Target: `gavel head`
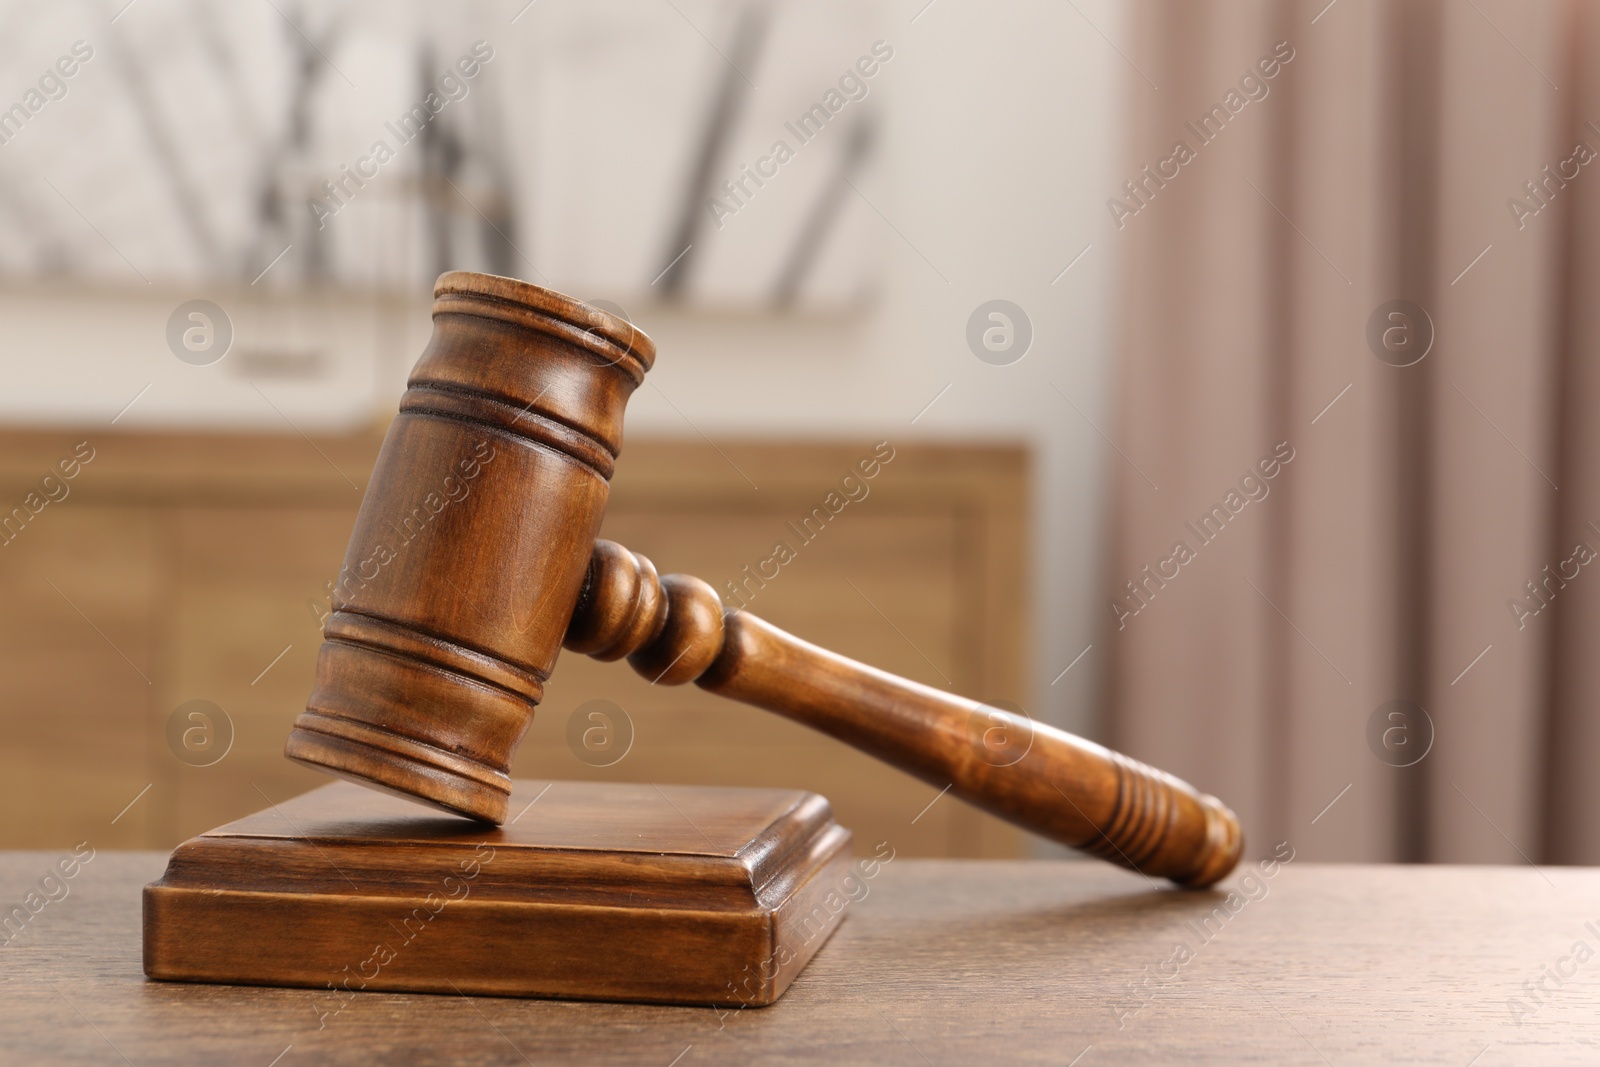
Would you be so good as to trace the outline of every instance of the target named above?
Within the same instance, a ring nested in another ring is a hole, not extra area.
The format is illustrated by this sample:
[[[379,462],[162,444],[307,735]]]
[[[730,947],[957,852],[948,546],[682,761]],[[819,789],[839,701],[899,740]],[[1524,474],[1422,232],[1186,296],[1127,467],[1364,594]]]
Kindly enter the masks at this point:
[[[620,449],[625,404],[654,361],[654,343],[623,319],[536,285],[487,275],[455,271],[436,282],[432,338],[414,369],[371,476],[333,593],[312,692],[285,745],[288,759],[488,822],[504,822],[510,789],[509,760],[532,720],[581,590],[607,502],[610,478]]]

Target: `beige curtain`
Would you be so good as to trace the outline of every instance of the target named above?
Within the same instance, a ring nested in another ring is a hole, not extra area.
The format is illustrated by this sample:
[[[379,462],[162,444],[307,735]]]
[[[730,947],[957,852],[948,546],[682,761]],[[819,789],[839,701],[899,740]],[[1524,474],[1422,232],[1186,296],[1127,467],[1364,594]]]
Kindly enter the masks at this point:
[[[1223,797],[1237,808],[1257,853],[1286,838],[1308,859],[1600,863],[1600,560],[1581,562],[1600,545],[1600,308],[1600,157],[1600,62],[1600,16],[1579,3],[1462,2],[1208,3],[1159,0],[1135,4],[1127,40],[1126,186],[1107,210],[1123,264],[1106,603],[1108,740]],[[1433,346],[1417,364],[1396,366],[1427,331],[1424,322],[1383,317],[1377,357],[1367,338],[1375,309],[1400,298],[1421,306],[1433,323]],[[1414,764],[1428,733],[1416,714],[1379,712],[1393,700],[1420,705],[1433,725],[1431,748]],[[1170,164],[1178,140],[1193,156]]]

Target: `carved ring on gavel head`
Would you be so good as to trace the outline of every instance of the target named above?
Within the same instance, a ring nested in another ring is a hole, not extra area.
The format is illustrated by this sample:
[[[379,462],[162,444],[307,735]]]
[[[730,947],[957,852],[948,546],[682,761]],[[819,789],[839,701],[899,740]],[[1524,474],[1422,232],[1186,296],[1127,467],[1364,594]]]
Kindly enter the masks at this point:
[[[711,585],[685,574],[659,577],[652,562],[598,536],[622,436],[623,408],[655,360],[654,343],[624,319],[527,282],[456,271],[441,276],[435,290],[433,336],[413,371],[373,471],[333,595],[312,693],[285,746],[289,759],[461,814],[500,824],[507,816],[510,758],[526,732],[561,647],[603,660],[627,659],[636,672],[659,684],[687,684],[781,714],[827,733],[1031,831],[1123,865],[1191,887],[1209,886],[1234,869],[1244,844],[1237,820],[1225,805],[1176,778],[1064,731],[888,674],[809,644],[744,611],[726,611]],[[994,763],[973,739],[970,723],[979,714],[1030,740],[1022,757]]]

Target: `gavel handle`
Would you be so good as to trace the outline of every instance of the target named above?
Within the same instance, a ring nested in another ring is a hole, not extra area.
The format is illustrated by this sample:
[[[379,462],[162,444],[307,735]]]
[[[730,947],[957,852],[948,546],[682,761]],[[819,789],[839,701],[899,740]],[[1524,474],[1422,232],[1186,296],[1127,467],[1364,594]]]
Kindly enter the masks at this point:
[[[582,594],[565,639],[565,648],[609,661],[625,657],[640,674],[658,684],[693,682],[711,692],[783,715],[828,734],[1035,833],[1128,867],[1193,888],[1208,887],[1231,872],[1244,845],[1236,818],[1225,805],[1175,777],[1054,727],[889,674],[805,642],[744,611],[727,612],[709,584],[684,574],[658,578],[651,561],[609,541],[597,541]]]

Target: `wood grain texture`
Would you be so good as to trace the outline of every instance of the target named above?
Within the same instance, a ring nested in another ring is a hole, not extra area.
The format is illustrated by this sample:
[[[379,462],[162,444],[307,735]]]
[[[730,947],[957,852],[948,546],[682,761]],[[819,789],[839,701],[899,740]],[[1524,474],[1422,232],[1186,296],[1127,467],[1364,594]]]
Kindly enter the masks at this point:
[[[507,817],[510,758],[525,733],[556,659],[604,514],[621,439],[624,406],[654,361],[654,344],[627,321],[541,287],[485,275],[451,272],[435,285],[434,335],[413,369],[370,480],[333,593],[312,691],[284,746],[288,759],[470,817],[499,823]]]
[[[654,685],[693,682],[711,692],[775,712],[828,734],[1041,835],[1135,870],[1197,888],[1211,885],[1235,868],[1244,841],[1236,818],[1222,803],[1170,775],[1015,712],[939,691],[837,655],[786,633],[746,611],[725,609],[715,590],[702,580],[677,573],[658,578],[654,564],[604,539],[597,544],[566,640],[567,648],[612,660],[625,655],[635,670]]]
[[[695,786],[515,781],[515,819],[504,828],[425,814],[410,802],[345,783],[333,784],[198,836],[176,849],[162,878],[144,889],[145,973],[156,979],[309,987],[324,1012],[341,1014],[355,993],[380,990],[696,1004],[765,1005],[776,1001],[843,920],[850,890],[861,883],[849,853],[850,834],[835,822],[826,800],[814,793]]]
[[[85,436],[98,451],[61,504],[53,504],[0,555],[0,668],[10,699],[0,702],[0,805],[19,816],[0,826],[0,847],[68,847],[88,836],[109,846],[170,849],[190,836],[326,782],[324,776],[282,759],[282,742],[312,683],[327,583],[336,576],[380,442],[378,432],[303,440],[297,436],[0,431],[0,491],[15,502]],[[799,633],[826,633],[836,650],[919,681],[1025,705],[1027,461],[1021,446],[974,443],[958,447],[897,443],[898,456],[852,507],[760,594],[761,615]],[[823,792],[842,821],[872,841],[893,833],[904,855],[1016,857],[1026,847],[1019,830],[948,796],[907,827],[938,791],[822,734],[685,687],[654,686],[624,667],[564,655],[512,766],[513,776],[770,786]],[[625,544],[721,583],[758,558],[869,450],[859,442],[661,441],[631,437],[602,530]],[[233,750],[215,767],[186,767],[166,747],[166,718],[182,701],[213,700],[233,718]],[[613,767],[592,767],[570,752],[564,728],[578,706],[605,697],[630,714],[637,736],[628,758]],[[108,832],[106,824],[148,784],[152,788]],[[44,580],[47,576],[91,617],[93,627]],[[134,660],[151,685],[107,643],[107,636]],[[723,453],[762,487],[755,493]]]
[[[1202,894],[1158,889],[1136,875],[1093,863],[894,860],[883,869],[838,931],[776,1006],[724,1014],[718,1009],[375,993],[362,994],[323,1027],[307,990],[151,982],[140,971],[140,887],[161,874],[167,855],[100,852],[3,952],[6,981],[0,983],[0,1057],[8,1064],[104,1065],[128,1060],[138,1065],[241,1064],[293,1064],[672,1064],[841,1064],[950,1065],[1001,1063],[1103,1065],[1285,1065],[1436,1064],[1451,1067],[1594,1063],[1600,1035],[1600,956],[1557,985],[1546,980],[1545,1004],[1520,1020],[1507,1006],[1582,941],[1599,950],[1600,871],[1589,869],[1315,866],[1297,860],[1240,887],[1240,875]],[[0,854],[0,901],[17,904],[59,855],[36,852]],[[1234,888],[1247,903],[1224,921],[1215,917]],[[1178,942],[1192,946],[1192,960],[1166,968]]]

